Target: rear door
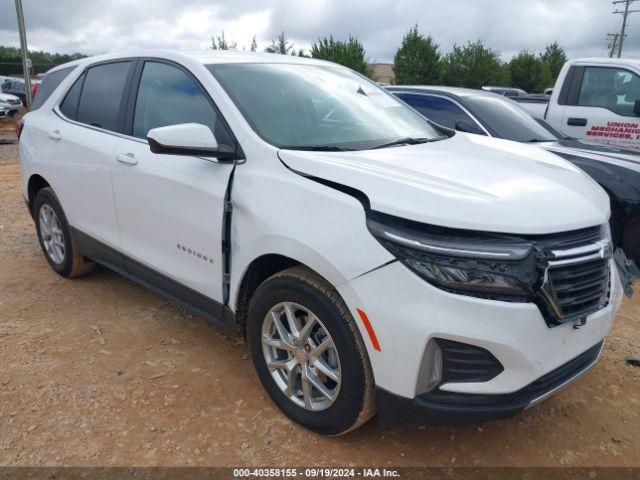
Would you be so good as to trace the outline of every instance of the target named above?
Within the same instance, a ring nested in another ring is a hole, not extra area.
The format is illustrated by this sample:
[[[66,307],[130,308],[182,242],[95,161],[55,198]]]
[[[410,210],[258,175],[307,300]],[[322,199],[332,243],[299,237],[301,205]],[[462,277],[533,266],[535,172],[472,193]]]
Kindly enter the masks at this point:
[[[151,59],[140,62],[130,98],[127,131],[129,138],[119,139],[113,152],[114,192],[120,230],[120,242],[125,256],[125,266],[131,273],[154,284],[197,307],[216,316],[217,302],[222,301],[222,269],[221,240],[224,198],[233,165],[191,156],[153,154],[145,138],[151,128],[192,122],[206,125],[213,131],[219,144],[235,145],[235,141],[211,98],[193,75],[183,67],[174,63]]]
[[[571,84],[568,88],[560,129],[569,135],[578,138],[585,138],[595,142],[625,148],[640,150],[640,118],[634,111],[635,100],[640,100],[640,75],[630,69],[611,66],[585,66],[583,67],[572,67],[574,70]]]
[[[114,204],[111,173],[113,165],[113,151],[124,124],[124,96],[133,71],[133,62],[129,60],[118,60],[91,66],[75,81],[51,117],[41,148],[44,166],[49,172],[46,177],[52,183],[72,227],[94,239],[113,248],[118,248],[119,236]]]

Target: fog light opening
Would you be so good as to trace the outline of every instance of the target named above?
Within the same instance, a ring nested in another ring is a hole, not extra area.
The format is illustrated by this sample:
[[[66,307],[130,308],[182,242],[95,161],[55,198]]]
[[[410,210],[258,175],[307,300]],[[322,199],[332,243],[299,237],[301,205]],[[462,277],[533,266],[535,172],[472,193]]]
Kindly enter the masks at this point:
[[[442,359],[442,352],[436,341],[433,339],[428,342],[423,356],[417,388],[417,393],[421,394],[429,392],[435,388],[440,384],[442,377],[442,368],[443,364]]]

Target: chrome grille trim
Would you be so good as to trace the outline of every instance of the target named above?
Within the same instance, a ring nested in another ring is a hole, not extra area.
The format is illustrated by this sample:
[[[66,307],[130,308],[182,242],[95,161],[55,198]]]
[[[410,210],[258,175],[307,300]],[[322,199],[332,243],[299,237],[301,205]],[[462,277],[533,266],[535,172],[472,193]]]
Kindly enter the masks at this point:
[[[603,308],[608,304],[611,277],[610,266],[610,260],[612,253],[612,245],[610,240],[606,238],[589,245],[561,250],[553,250],[549,251],[551,258],[557,258],[561,260],[547,260],[544,273],[541,291],[546,302],[560,323],[574,319],[583,318]],[[581,309],[577,307],[584,305]],[[575,266],[575,270],[570,269]]]

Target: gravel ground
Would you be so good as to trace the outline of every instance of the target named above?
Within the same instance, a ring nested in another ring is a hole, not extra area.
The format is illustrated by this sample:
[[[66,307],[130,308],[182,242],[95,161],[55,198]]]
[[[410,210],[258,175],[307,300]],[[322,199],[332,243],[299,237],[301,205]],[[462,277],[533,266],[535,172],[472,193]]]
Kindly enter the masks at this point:
[[[120,276],[103,269],[78,280],[65,280],[50,270],[39,249],[33,225],[20,195],[17,145],[0,145],[0,384],[0,465],[93,466],[115,465],[214,466],[260,465],[279,466],[371,466],[453,466],[640,466],[640,368],[629,366],[626,359],[640,356],[640,296],[625,300],[599,364],[559,395],[509,420],[468,427],[383,429],[373,421],[346,437],[326,438],[311,433],[287,420],[264,393],[248,359],[246,347],[224,331]],[[0,138],[12,135],[7,122],[0,124]]]

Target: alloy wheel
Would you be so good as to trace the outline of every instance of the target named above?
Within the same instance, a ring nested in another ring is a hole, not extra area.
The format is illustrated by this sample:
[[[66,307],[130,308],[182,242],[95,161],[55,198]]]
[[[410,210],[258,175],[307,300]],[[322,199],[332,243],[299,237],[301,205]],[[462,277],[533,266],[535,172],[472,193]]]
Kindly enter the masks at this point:
[[[318,317],[302,305],[290,302],[282,302],[271,308],[263,320],[261,341],[264,358],[272,377],[284,395],[299,406],[311,411],[325,410],[333,404],[338,396],[341,384],[341,372],[340,359],[333,339]]]
[[[57,264],[63,264],[66,252],[64,238],[58,217],[53,209],[49,205],[45,204],[40,208],[39,217],[39,224],[42,240],[47,254],[52,261]]]

